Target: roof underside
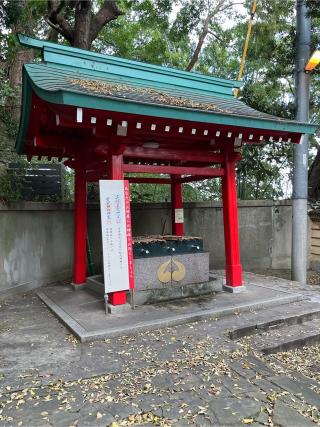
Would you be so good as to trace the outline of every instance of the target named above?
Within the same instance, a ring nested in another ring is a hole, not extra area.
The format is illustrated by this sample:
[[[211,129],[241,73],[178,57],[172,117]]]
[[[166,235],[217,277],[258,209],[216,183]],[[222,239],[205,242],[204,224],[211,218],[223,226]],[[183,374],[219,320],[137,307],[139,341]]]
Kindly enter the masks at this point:
[[[26,38],[19,39],[24,45],[42,48],[44,62],[25,65],[23,72],[23,103],[19,135],[16,147],[18,152],[46,155],[45,144],[41,147],[34,142],[36,136],[49,141],[49,136],[59,137],[62,145],[63,138],[86,138],[91,141],[100,139],[98,144],[108,144],[109,139],[115,134],[128,139],[128,143],[150,140],[169,145],[173,138],[180,144],[196,144],[211,147],[219,138],[221,143],[225,143],[236,138],[248,143],[259,143],[271,140],[299,142],[301,134],[315,131],[315,125],[290,121],[254,110],[233,96],[233,88],[240,85],[236,82],[135,62]],[[119,126],[127,129],[119,132]],[[71,150],[69,156],[75,155]]]

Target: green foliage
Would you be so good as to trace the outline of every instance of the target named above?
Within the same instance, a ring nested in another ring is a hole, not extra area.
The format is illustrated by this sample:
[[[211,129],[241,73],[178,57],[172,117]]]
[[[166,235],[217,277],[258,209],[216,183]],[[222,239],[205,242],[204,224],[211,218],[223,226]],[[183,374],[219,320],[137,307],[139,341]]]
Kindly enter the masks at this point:
[[[104,27],[92,46],[95,50],[131,59],[185,69],[195,49],[209,6],[214,8],[215,0],[118,0],[119,8],[126,13]],[[248,53],[240,98],[254,108],[271,114],[294,119],[295,17],[296,0],[259,0]],[[244,158],[238,166],[238,185],[240,198],[286,198],[291,192],[284,184],[291,176],[292,146],[272,143],[261,147],[244,147]],[[242,11],[234,8],[213,16],[209,26],[210,32],[207,36],[195,68],[199,72],[231,79],[237,78],[247,27],[247,18]],[[14,35],[17,30],[40,37],[47,37],[48,27],[43,18],[46,14],[47,3],[36,0],[5,0],[0,5],[0,25],[7,30],[0,35],[0,55],[9,67],[18,47]],[[221,198],[221,180],[207,180],[201,182],[184,185],[184,197],[188,202]],[[140,184],[133,184],[131,193],[133,201],[170,201],[169,186]],[[320,89],[319,70],[311,75],[311,116],[314,121],[320,120]],[[320,43],[320,12],[318,0],[307,0],[311,12],[313,33],[312,43],[314,48]],[[6,71],[0,73],[0,102],[15,95],[8,84]],[[0,103],[0,120],[6,124],[6,132],[13,139],[17,128]],[[104,0],[94,0],[93,10],[97,10]],[[248,15],[253,1],[247,0],[245,4]],[[72,175],[67,174],[68,186],[72,183]],[[311,142],[316,145],[316,139]],[[72,198],[72,191],[68,197]]]
[[[64,172],[63,193],[62,200],[60,201],[66,202],[70,202],[74,201],[74,172],[71,168],[66,168]]]
[[[16,93],[15,89],[11,87],[5,74],[4,70],[0,69],[0,119],[4,125],[6,134],[10,140],[16,137],[17,129],[17,122],[15,121],[6,105],[6,100],[10,97],[16,97]]]
[[[170,201],[170,189],[168,185],[150,184],[130,184],[130,194],[132,202],[166,202]]]
[[[314,18],[319,18],[320,20],[320,13],[319,0],[306,0],[306,3],[309,10],[310,15]]]
[[[16,171],[5,169],[0,175],[0,201],[4,203],[20,201],[22,198],[22,191],[23,177],[25,173],[25,169],[27,168],[28,164],[23,158],[19,158],[17,163],[19,166]]]
[[[189,58],[191,53],[186,42],[186,35],[178,37],[173,35],[171,32],[170,16],[173,12],[173,8],[177,2],[165,0],[138,0],[122,2],[121,7],[127,13],[103,28],[98,38],[94,44],[94,48],[100,51],[131,59],[157,64],[175,66],[180,68],[184,66]]]
[[[221,196],[221,179],[212,179],[186,184],[183,185],[183,200],[186,202],[195,202],[205,200],[218,200]],[[130,184],[130,190],[131,200],[134,202],[170,202],[171,199],[170,186],[161,184]],[[152,175],[148,176],[152,178]]]
[[[5,76],[4,70],[0,69],[0,105],[1,107],[5,105],[5,99],[9,96],[13,96],[14,94],[14,89],[11,88]]]
[[[6,173],[1,174],[0,177],[0,201],[3,203],[14,202],[18,201],[22,199],[21,190],[21,182],[19,179],[14,181],[7,171]]]

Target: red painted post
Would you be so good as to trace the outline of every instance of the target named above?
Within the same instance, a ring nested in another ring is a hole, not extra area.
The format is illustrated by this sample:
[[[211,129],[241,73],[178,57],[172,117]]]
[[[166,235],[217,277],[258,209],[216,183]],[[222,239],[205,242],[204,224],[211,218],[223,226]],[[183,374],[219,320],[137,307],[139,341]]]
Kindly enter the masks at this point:
[[[109,165],[108,163],[109,169],[109,179],[119,180],[123,179],[123,155],[121,154],[116,155],[112,154],[109,158]],[[112,305],[121,305],[126,303],[126,291],[120,291],[116,292],[113,292],[108,294],[108,303]]]
[[[222,188],[223,210],[224,225],[225,247],[226,269],[226,285],[231,291],[240,290],[242,285],[242,268],[240,258],[240,249],[239,238],[238,221],[237,198],[235,165],[237,160],[237,154],[226,150],[225,155],[225,173],[222,179]]]
[[[178,236],[182,236],[184,231],[183,214],[183,205],[182,188],[182,184],[177,180],[182,177],[177,175],[172,175],[171,192],[171,207],[172,229],[172,234]]]
[[[77,166],[75,169],[75,192],[74,215],[74,261],[73,284],[76,285],[84,284],[86,280],[87,260],[86,251],[87,216],[86,195],[87,191],[86,186],[86,170],[81,166]]]

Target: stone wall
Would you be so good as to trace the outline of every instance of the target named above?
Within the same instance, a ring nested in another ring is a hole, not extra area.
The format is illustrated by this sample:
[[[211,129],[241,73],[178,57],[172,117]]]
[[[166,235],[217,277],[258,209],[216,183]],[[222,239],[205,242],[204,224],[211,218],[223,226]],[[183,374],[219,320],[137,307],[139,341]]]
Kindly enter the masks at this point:
[[[30,289],[49,282],[71,278],[73,254],[73,206],[69,204],[60,204],[28,202],[0,206],[0,295],[6,295],[12,291]],[[241,201],[239,205],[239,220],[242,264],[245,270],[277,268],[290,268],[291,244],[291,201]],[[185,234],[203,236],[205,248],[210,252],[210,268],[224,268],[224,246],[221,202],[185,203]],[[169,204],[132,204],[132,217],[133,235],[170,233],[171,224]],[[100,222],[100,214],[98,205],[89,205],[88,210],[88,230],[93,256],[98,272],[101,268],[102,260]]]

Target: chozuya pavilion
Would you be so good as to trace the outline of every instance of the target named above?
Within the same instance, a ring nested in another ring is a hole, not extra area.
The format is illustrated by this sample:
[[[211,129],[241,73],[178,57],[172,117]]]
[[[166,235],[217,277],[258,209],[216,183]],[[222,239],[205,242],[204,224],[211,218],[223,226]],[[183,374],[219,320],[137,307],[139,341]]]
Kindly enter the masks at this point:
[[[233,90],[240,87],[239,82],[119,58],[52,43],[19,35],[19,43],[30,48],[41,49],[43,61],[23,65],[22,110],[19,133],[16,144],[17,153],[26,155],[28,159],[45,156],[49,159],[56,158],[75,170],[74,255],[73,284],[77,286],[86,282],[87,277],[86,244],[86,183],[103,179],[122,180],[130,173],[129,182],[170,184],[172,197],[172,235],[183,236],[183,224],[180,213],[182,206],[182,183],[222,177],[222,187],[226,272],[226,289],[233,291],[242,289],[242,275],[239,242],[236,181],[236,166],[241,157],[240,149],[243,144],[263,144],[268,141],[298,144],[305,133],[313,133],[316,126],[269,115],[255,110],[234,97]],[[125,303],[126,291],[119,291],[109,294],[109,303],[116,305]]]

